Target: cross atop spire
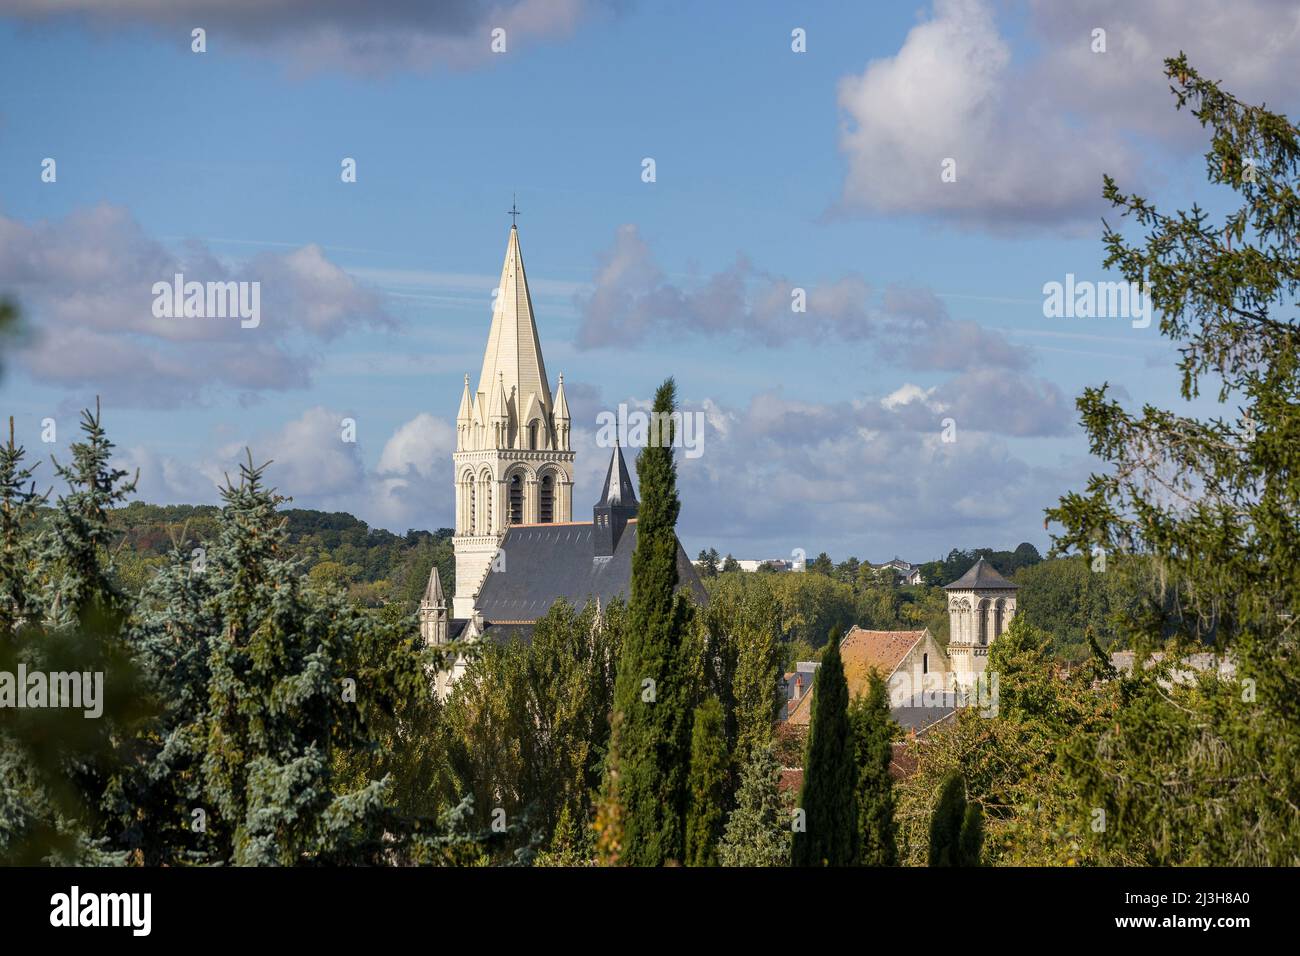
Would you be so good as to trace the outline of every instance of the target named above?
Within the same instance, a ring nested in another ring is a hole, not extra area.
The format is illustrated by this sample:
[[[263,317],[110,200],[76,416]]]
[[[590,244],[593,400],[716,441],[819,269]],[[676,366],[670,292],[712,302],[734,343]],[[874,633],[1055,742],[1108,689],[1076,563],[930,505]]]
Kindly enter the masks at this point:
[[[512,208],[507,212],[512,218],[512,229],[517,227],[517,217],[520,213],[517,209],[517,203],[515,194],[512,193]]]

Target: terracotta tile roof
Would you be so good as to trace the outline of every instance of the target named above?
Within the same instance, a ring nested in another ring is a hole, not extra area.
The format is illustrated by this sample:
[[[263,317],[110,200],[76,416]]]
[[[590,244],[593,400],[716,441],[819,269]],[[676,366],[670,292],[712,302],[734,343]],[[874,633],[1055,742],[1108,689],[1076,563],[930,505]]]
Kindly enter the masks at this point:
[[[876,668],[886,679],[925,635],[926,630],[904,631],[870,631],[854,626],[842,639],[840,647],[850,699],[866,692],[871,668]],[[810,683],[800,699],[788,713],[787,722],[797,725],[808,725],[811,720],[811,702],[814,684]]]
[[[870,631],[854,626],[845,636],[840,646],[850,698],[866,692],[869,672],[874,666],[886,680],[924,635],[926,630],[902,631]]]

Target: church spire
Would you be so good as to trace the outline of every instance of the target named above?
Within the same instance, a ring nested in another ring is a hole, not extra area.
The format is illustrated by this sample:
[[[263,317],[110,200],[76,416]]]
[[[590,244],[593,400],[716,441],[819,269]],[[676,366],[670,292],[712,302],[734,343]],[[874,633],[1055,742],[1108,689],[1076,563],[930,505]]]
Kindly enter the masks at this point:
[[[492,400],[492,392],[500,387],[506,395],[514,397],[514,428],[527,428],[529,423],[519,420],[535,399],[538,415],[543,425],[549,420],[553,405],[537,331],[532,304],[520,248],[517,228],[512,225],[498,288],[489,335],[477,391]]]
[[[616,445],[613,451],[605,480],[602,487],[602,495],[596,507],[620,505],[632,508],[634,515],[639,504],[637,500],[630,475],[620,447]]]
[[[593,509],[593,552],[596,557],[611,557],[616,551],[628,521],[637,516],[639,508],[631,478],[620,448],[615,445],[602,489],[601,497]]]

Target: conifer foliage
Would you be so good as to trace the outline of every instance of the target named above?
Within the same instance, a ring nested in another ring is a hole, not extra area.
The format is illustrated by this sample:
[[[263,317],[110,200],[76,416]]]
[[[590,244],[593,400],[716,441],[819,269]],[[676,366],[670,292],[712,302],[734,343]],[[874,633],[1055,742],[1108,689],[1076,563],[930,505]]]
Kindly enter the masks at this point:
[[[790,815],[783,807],[778,787],[781,767],[770,746],[755,750],[743,768],[735,809],[727,820],[724,836],[719,847],[719,862],[724,866],[772,867],[789,865],[791,838]]]
[[[795,829],[793,840],[793,861],[795,866],[848,866],[853,864],[858,840],[856,786],[858,777],[853,733],[849,718],[849,694],[840,651],[840,634],[832,633],[814,683],[811,719],[804,768],[804,777],[799,803],[804,815],[804,827]]]
[[[678,592],[676,520],[680,509],[670,427],[660,441],[652,442],[637,455],[637,468],[641,498],[633,559],[627,631],[619,660],[614,699],[616,716],[605,787],[617,786],[620,795],[617,813],[609,807],[601,819],[618,817],[622,863],[651,866],[682,862],[685,857],[685,823],[693,698],[688,679],[688,642],[694,614],[689,600]],[[676,407],[676,385],[670,377],[656,391],[653,410],[658,416],[671,416]]]
[[[870,673],[867,693],[854,700],[850,708],[850,720],[853,731],[857,770],[857,827],[856,864],[864,866],[897,866],[898,858],[894,813],[895,803],[890,766],[893,754],[892,729],[887,688],[884,680],[874,668]]]
[[[716,697],[711,696],[695,709],[689,777],[689,803],[686,832],[688,866],[715,866],[718,861],[717,845],[722,833],[725,803],[729,794],[728,756],[725,743],[722,706]]]
[[[274,514],[281,497],[263,483],[264,466],[254,466],[250,455],[238,480],[221,490],[225,505],[220,536],[210,557],[209,571],[214,579],[218,628],[212,647],[209,695],[211,712],[203,764],[204,792],[228,832],[231,863],[263,865],[346,859],[378,850],[387,781],[371,781],[357,790],[343,791],[333,763],[338,749],[365,745],[369,712],[386,693],[385,675],[369,667],[363,653],[368,622],[333,594],[307,593],[284,544],[284,523]]]
[[[965,782],[959,774],[954,772],[946,778],[931,818],[929,856],[929,866],[979,866],[983,839],[983,819],[979,803],[967,803]]]

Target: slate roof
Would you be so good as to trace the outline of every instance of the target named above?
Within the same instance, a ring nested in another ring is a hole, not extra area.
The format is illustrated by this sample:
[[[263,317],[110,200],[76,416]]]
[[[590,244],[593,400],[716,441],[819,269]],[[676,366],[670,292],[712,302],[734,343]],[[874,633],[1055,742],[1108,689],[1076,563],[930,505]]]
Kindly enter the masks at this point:
[[[1018,589],[1018,585],[1013,583],[1001,575],[985,558],[981,557],[961,578],[945,586],[945,590],[992,589]]]
[[[595,557],[593,551],[593,526],[590,522],[515,525],[507,529],[501,547],[504,554],[503,570],[491,570],[482,585],[475,606],[482,615],[489,635],[495,639],[531,640],[532,625],[560,598],[581,609],[592,599],[599,599],[603,607],[619,596],[626,600],[630,595],[631,561],[637,538],[637,521],[631,519],[611,556]],[[679,542],[677,550],[679,589],[688,589],[698,604],[707,604],[708,596]]]
[[[953,716],[956,711],[956,694],[951,691],[936,695],[939,699],[931,706],[896,706],[891,708],[891,717],[906,731],[911,731],[918,735],[922,735],[933,726]]]

